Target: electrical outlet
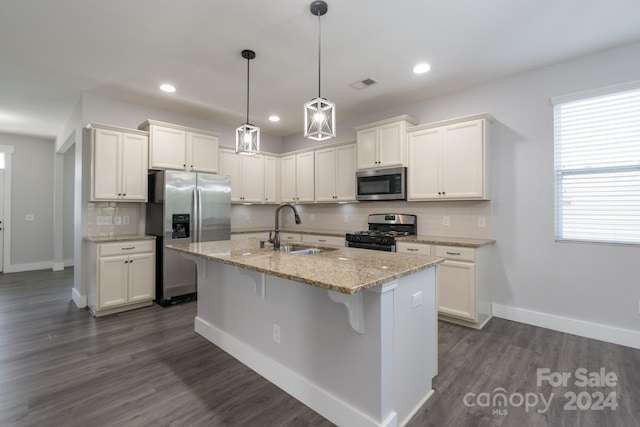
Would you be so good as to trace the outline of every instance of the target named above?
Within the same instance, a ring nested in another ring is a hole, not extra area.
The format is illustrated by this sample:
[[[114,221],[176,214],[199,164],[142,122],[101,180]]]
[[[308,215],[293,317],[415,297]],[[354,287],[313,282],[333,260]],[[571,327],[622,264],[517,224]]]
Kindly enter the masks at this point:
[[[35,218],[34,214],[25,214],[25,221],[30,221],[30,222],[35,220]]]
[[[343,221],[345,224],[349,223],[349,217],[346,213],[343,217]]]
[[[310,221],[313,222],[315,221],[315,216],[314,214],[310,214]]]
[[[122,223],[122,216],[118,215],[117,215],[113,217],[114,223],[116,225],[121,225]]]
[[[121,218],[123,218],[123,224],[125,225],[129,225],[130,223],[130,217],[127,215],[125,215]]]
[[[422,293],[421,291],[412,295],[412,308],[416,308],[418,306],[422,304]]]
[[[450,217],[448,216],[443,216],[443,225],[448,226],[450,225]]]
[[[281,333],[280,326],[274,323],[273,326],[273,341],[279,344],[280,342],[281,337]]]
[[[482,216],[479,216],[477,219],[477,224],[479,228],[483,228],[486,227],[486,217]]]

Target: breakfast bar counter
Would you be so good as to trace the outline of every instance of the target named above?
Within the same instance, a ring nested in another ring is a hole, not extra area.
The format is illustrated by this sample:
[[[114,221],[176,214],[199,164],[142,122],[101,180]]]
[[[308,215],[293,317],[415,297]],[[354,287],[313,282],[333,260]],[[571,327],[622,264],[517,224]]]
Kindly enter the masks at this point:
[[[351,248],[339,248],[318,253],[277,251],[247,242],[220,241],[166,246],[197,264],[197,313],[195,331],[330,421],[340,426],[400,426],[406,424],[433,393],[432,380],[437,372],[437,319],[435,273],[441,259],[422,255],[402,254]]]

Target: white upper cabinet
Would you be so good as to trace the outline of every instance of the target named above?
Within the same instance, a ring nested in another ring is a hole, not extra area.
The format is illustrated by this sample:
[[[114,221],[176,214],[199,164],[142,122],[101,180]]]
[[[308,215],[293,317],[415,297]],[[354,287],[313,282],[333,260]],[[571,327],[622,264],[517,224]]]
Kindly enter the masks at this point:
[[[488,199],[487,135],[489,124],[494,120],[489,114],[480,114],[409,128],[407,141],[409,162],[408,169],[408,200],[479,199]]]
[[[91,124],[92,166],[91,201],[118,201],[145,202],[147,198],[148,140],[147,132],[102,125]]]
[[[149,131],[149,169],[170,169],[214,173],[218,173],[218,162],[219,134],[212,132],[185,127],[156,121],[148,120],[141,124],[138,128]]]
[[[314,168],[314,151],[287,156],[281,158],[281,196],[282,202],[290,202],[294,203],[303,202],[314,202],[315,177]]]
[[[401,116],[385,120],[356,127],[357,135],[357,169],[378,168],[407,165],[406,134],[407,127],[414,126],[419,122],[408,116]]]
[[[355,201],[356,144],[350,144],[341,146],[317,150],[315,152],[315,200],[318,202],[330,202]]]
[[[231,176],[231,201],[243,203],[264,203],[265,194],[265,161],[263,155],[251,155],[251,156],[236,154],[234,150],[220,149],[220,174]]]
[[[264,156],[265,168],[265,173],[264,202],[268,204],[275,204],[279,203],[280,199],[279,195],[280,191],[280,167],[279,169],[280,160],[276,157],[268,156]]]

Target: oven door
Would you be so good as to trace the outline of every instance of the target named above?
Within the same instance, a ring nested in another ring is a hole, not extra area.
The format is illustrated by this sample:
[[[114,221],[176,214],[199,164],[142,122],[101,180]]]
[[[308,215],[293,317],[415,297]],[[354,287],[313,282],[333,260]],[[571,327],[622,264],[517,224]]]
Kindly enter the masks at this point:
[[[370,170],[356,171],[356,199],[361,201],[374,200],[406,200],[406,168],[402,167],[394,168]]]
[[[395,245],[383,245],[375,243],[352,242],[347,242],[347,246],[349,247],[365,249],[377,250],[382,251],[395,252]]]

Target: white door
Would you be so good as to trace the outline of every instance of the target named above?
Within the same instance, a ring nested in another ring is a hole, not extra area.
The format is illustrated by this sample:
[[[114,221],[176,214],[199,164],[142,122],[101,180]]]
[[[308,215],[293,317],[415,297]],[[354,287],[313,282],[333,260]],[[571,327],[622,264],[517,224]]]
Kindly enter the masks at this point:
[[[0,170],[0,272],[4,271],[3,270],[4,244],[4,230],[5,226],[4,221],[4,170]]]

